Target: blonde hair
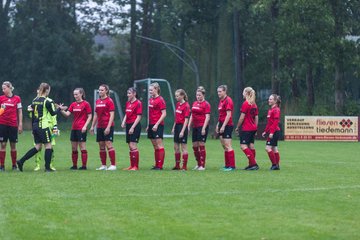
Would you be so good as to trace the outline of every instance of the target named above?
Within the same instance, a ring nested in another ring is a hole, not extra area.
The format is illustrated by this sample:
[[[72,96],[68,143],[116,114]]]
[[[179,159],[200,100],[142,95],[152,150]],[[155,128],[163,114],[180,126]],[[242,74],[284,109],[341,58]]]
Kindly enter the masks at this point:
[[[206,92],[204,87],[203,86],[199,86],[196,91],[197,92],[199,92],[203,94],[204,96]]]
[[[187,102],[188,101],[188,97],[186,92],[184,92],[186,91],[182,89],[178,89],[175,91],[175,95],[177,93],[181,96],[183,96],[183,99]]]
[[[1,84],[7,86],[12,92],[14,89],[14,88],[11,82],[10,81],[6,81]]]
[[[278,107],[280,107],[281,103],[281,97],[279,95],[275,94],[273,94],[269,95],[273,97],[275,102]]]
[[[39,92],[38,91],[38,96],[48,95],[50,90],[50,85],[47,83],[41,83],[38,90]]]
[[[161,91],[160,86],[158,82],[153,82],[155,83],[151,83],[150,86],[152,86],[156,91],[157,89],[157,92],[160,96]]]
[[[251,87],[248,87],[244,88],[245,97],[246,101],[250,104],[254,104],[256,99],[256,94],[255,90]]]

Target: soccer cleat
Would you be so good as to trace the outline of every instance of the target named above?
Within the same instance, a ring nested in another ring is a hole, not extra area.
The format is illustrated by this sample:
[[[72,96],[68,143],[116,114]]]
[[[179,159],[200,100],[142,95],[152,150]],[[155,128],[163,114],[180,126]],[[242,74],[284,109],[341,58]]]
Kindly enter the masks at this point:
[[[81,166],[81,167],[77,169],[79,170],[87,170],[87,167],[85,166]]]
[[[180,170],[180,167],[173,167],[172,170]]]
[[[273,164],[271,168],[269,169],[272,170],[280,170],[280,168],[278,164]]]
[[[13,165],[12,168],[13,171],[16,171],[17,170],[17,166],[15,165]]]
[[[222,170],[225,172],[234,171],[235,169],[235,167],[224,167]]]
[[[18,169],[22,172],[23,170],[23,161],[22,163],[19,159],[17,162]]]
[[[1,166],[0,169],[1,172],[5,171],[5,167],[3,166]]]
[[[107,168],[108,169],[106,170],[113,171],[117,169],[116,165],[111,165]]]
[[[260,167],[256,164],[251,166],[250,165],[243,169],[249,171],[255,170],[258,170],[259,168]]]
[[[131,171],[138,171],[139,169],[139,168],[135,166],[129,169]]]
[[[53,169],[49,168],[44,170],[46,171],[44,172],[55,172]]]
[[[77,166],[74,166],[70,167],[70,170],[78,170],[78,167]]]
[[[184,167],[180,168],[182,169],[180,170],[187,171],[187,167],[182,166]]]
[[[39,171],[40,169],[40,165],[38,163],[34,169],[34,171]]]
[[[95,170],[107,170],[107,166],[105,165],[101,165],[100,167]]]
[[[191,170],[198,170],[199,166],[197,165]]]
[[[52,171],[56,171],[56,168],[51,164],[50,163],[50,168]]]
[[[163,170],[163,168],[157,167],[155,166],[150,169],[152,170]]]
[[[196,169],[199,171],[204,171],[205,169],[205,167],[200,166]]]

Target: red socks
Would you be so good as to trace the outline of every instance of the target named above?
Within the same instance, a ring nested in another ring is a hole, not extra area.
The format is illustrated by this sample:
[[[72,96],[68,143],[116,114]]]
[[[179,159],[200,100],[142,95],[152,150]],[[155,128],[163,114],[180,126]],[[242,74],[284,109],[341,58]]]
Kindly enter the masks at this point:
[[[154,156],[155,154],[155,167],[162,168],[163,168],[164,160],[165,156],[165,152],[164,148],[160,148],[162,149],[155,149]]]
[[[4,151],[0,151],[0,166],[3,167],[4,167],[5,161],[6,152]]]
[[[99,153],[101,162],[102,165],[106,165],[106,157],[107,159],[106,151],[104,148],[102,151],[101,149]]]
[[[248,148],[244,149],[243,151],[247,157],[249,162],[249,166],[252,166],[257,164],[254,156],[252,150],[251,150]]]
[[[16,160],[17,162],[17,151],[15,150],[16,151],[11,151],[11,153],[12,165],[15,166],[17,165]]]
[[[200,161],[199,152],[199,147],[193,147],[193,150],[195,158],[198,163],[197,165],[199,166],[199,159]]]
[[[183,153],[182,158],[183,156],[183,162],[182,169],[187,170],[188,155],[188,153]]]
[[[273,165],[277,164],[276,163],[275,155],[273,151],[269,151],[267,152],[270,160]]]
[[[224,152],[225,158],[225,167],[227,168],[232,167],[230,168],[235,168],[235,157],[234,150],[230,150],[232,151],[226,151]]]
[[[72,158],[73,166],[76,167],[77,167],[78,153],[78,151],[72,151]]]
[[[82,162],[82,166],[85,167],[87,166],[87,161],[88,155],[87,150],[81,150],[81,156]]]
[[[139,165],[138,167],[139,161],[139,152],[136,148],[135,150],[133,150],[129,152],[130,158],[130,166],[133,167],[137,167],[138,169]]]
[[[205,146],[200,146],[199,149],[199,165],[197,166],[201,166],[205,168],[206,158],[206,150]]]
[[[175,153],[175,168],[180,168],[181,157],[181,153]]]
[[[109,156],[111,164],[112,165],[116,166],[114,165],[116,165],[116,161],[115,152],[114,148],[109,148],[108,151]]]
[[[276,164],[279,164],[280,160],[280,157],[279,152],[274,152],[274,153]]]

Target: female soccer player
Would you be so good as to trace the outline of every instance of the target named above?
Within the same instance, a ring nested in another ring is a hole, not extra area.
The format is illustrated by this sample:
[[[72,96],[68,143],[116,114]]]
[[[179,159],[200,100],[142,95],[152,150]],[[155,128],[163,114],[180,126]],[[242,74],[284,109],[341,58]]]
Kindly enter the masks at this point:
[[[23,171],[23,166],[24,162],[36,154],[41,148],[44,143],[45,149],[45,172],[50,172],[54,171],[50,167],[52,155],[51,132],[49,121],[50,122],[49,118],[56,115],[60,110],[59,108],[55,110],[55,106],[53,102],[48,97],[51,89],[49,84],[45,83],[40,83],[38,97],[35,98],[29,108],[33,111],[32,118],[32,126],[35,145],[36,146],[31,149],[19,160],[17,162],[18,167],[20,171]]]
[[[5,165],[6,149],[7,141],[9,140],[11,149],[12,169],[15,170],[17,169],[16,163],[17,155],[16,144],[18,141],[18,133],[21,134],[23,130],[22,125],[23,117],[22,113],[22,109],[21,98],[13,93],[14,88],[9,80],[2,83],[2,90],[4,95],[0,96],[1,111],[2,113],[0,116],[0,171],[5,171]]]
[[[149,120],[149,124],[147,128],[148,137],[151,141],[153,145],[154,149],[155,165],[151,170],[162,170],[164,162],[165,155],[165,151],[163,142],[164,120],[166,116],[166,104],[164,99],[160,95],[160,88],[159,83],[155,82],[149,85],[149,93],[150,97],[148,105]]]
[[[219,114],[218,121],[216,127],[216,133],[219,134],[221,143],[224,149],[224,153],[225,167],[222,169],[225,171],[230,171],[235,170],[235,156],[234,151],[232,147],[232,142],[233,120],[232,121],[233,108],[234,108],[232,99],[227,95],[227,85],[220,85],[217,89],[218,96],[220,100],[218,107]]]
[[[61,108],[61,112],[63,116],[68,117],[72,114],[74,115],[72,126],[71,134],[70,139],[72,147],[72,160],[73,166],[69,169],[74,170],[87,170],[87,161],[88,155],[86,147],[87,131],[87,127],[91,121],[92,115],[92,110],[90,105],[85,99],[85,92],[83,88],[77,88],[73,91],[73,95],[76,101],[72,103],[66,111],[65,111],[67,107],[63,106]],[[78,159],[78,148],[80,148],[81,154],[82,165],[79,169],[77,165]]]
[[[198,86],[196,93],[196,101],[192,105],[191,112],[192,112],[190,117],[188,129],[192,126],[192,137],[193,149],[195,157],[197,161],[197,165],[195,166],[194,170],[198,170],[200,171],[205,170],[206,156],[206,150],[205,145],[208,133],[210,117],[211,107],[209,103],[205,99],[205,90],[203,86]]]
[[[279,122],[280,120],[280,108],[281,100],[280,96],[276,95],[277,94],[273,94],[269,96],[268,102],[270,109],[268,110],[267,119],[267,124],[262,136],[265,137],[267,136],[266,147],[265,149],[268,154],[269,158],[272,163],[270,170],[280,170],[279,163],[280,161],[280,157],[277,145],[280,134]]]
[[[97,131],[96,140],[99,145],[99,153],[102,165],[95,170],[116,170],[116,159],[115,150],[112,143],[113,142],[114,126],[114,115],[115,107],[113,101],[110,97],[110,90],[108,85],[103,84],[99,86],[99,99],[96,100],[95,112],[90,130],[91,134],[94,134],[94,129],[97,124]],[[107,155],[106,150],[107,149],[109,156],[111,164],[108,168],[106,162]]]
[[[187,170],[188,152],[187,147],[188,129],[188,125],[190,114],[190,107],[188,103],[188,98],[186,93],[183,89],[179,89],[175,91],[175,97],[177,101],[175,115],[175,119],[174,124],[172,130],[173,135],[174,133],[174,140],[175,162],[175,166],[172,170]],[[181,155],[182,151],[183,164],[180,169]],[[180,150],[181,147],[181,152]]]
[[[255,158],[256,157],[256,153],[254,145],[254,141],[255,135],[257,131],[258,121],[258,108],[255,102],[256,94],[254,90],[250,87],[246,87],[243,91],[243,96],[245,100],[241,108],[241,114],[237,123],[236,132],[239,133],[239,129],[241,125],[240,140],[240,147],[247,157],[249,162],[248,166],[243,170],[258,170],[259,168]]]
[[[137,146],[140,137],[141,131],[141,126],[140,122],[142,115],[142,102],[137,99],[137,92],[135,88],[132,87],[127,90],[127,94],[128,100],[126,104],[125,116],[122,122],[122,128],[126,128],[126,141],[129,147],[130,165],[129,167],[123,170],[128,170],[135,171],[139,169],[139,152]]]

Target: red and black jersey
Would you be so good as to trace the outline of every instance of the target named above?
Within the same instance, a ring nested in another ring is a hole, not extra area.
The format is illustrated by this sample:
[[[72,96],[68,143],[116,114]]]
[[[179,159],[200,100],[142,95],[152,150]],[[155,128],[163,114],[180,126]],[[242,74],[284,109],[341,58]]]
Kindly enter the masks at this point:
[[[113,101],[110,97],[106,97],[105,99],[97,99],[96,102],[95,111],[97,115],[98,119],[97,126],[99,128],[106,128],[109,122],[110,118],[110,112],[111,112],[115,111],[115,107]],[[111,126],[114,126],[114,120],[112,124]]]
[[[279,124],[280,118],[280,108],[278,107],[273,107],[268,110],[267,119],[267,124],[265,130],[265,132],[270,134],[274,134],[275,132],[280,130]]]
[[[205,100],[201,102],[197,101],[196,101],[193,103],[191,111],[192,117],[193,126],[194,128],[203,126],[206,118],[206,114],[210,114],[211,110],[211,107],[209,103]]]
[[[73,102],[69,107],[68,111],[72,113],[73,115],[72,131],[73,130],[81,130],[84,126],[87,120],[88,116],[88,115],[92,113],[92,110],[90,104],[86,101],[82,101],[80,102]]]
[[[140,100],[136,99],[134,102],[128,101],[126,103],[126,107],[125,111],[126,117],[126,124],[129,124],[134,123],[138,115],[142,115],[142,103]]]
[[[190,116],[190,106],[188,102],[184,102],[184,103],[177,102],[176,106],[175,117],[175,123],[178,124],[184,124],[185,120],[185,118],[189,118]]]
[[[257,126],[255,122],[255,118],[258,114],[258,108],[256,104],[257,103],[249,104],[249,102],[245,101],[242,105],[241,109],[241,113],[244,113],[245,115],[244,122],[243,120],[242,127],[242,131],[255,131],[257,130]]]
[[[162,114],[162,110],[166,109],[166,105],[165,100],[160,96],[158,96],[154,98],[151,98],[150,97],[148,106],[149,110],[149,124],[153,125],[154,124],[159,120]],[[164,121],[163,121],[159,124],[164,125]]]
[[[227,126],[233,126],[233,122],[232,118],[233,112],[234,107],[232,99],[228,96],[227,95],[224,99],[220,100],[219,105],[218,103],[218,108],[219,114],[218,121],[222,123],[224,122],[228,111],[231,111],[231,116],[227,124]]]
[[[0,97],[0,103],[3,108],[5,108],[4,112],[0,117],[0,124],[15,127],[19,126],[18,125],[18,109],[22,109],[21,99],[18,95],[14,95],[10,97],[3,95],[1,96]]]

